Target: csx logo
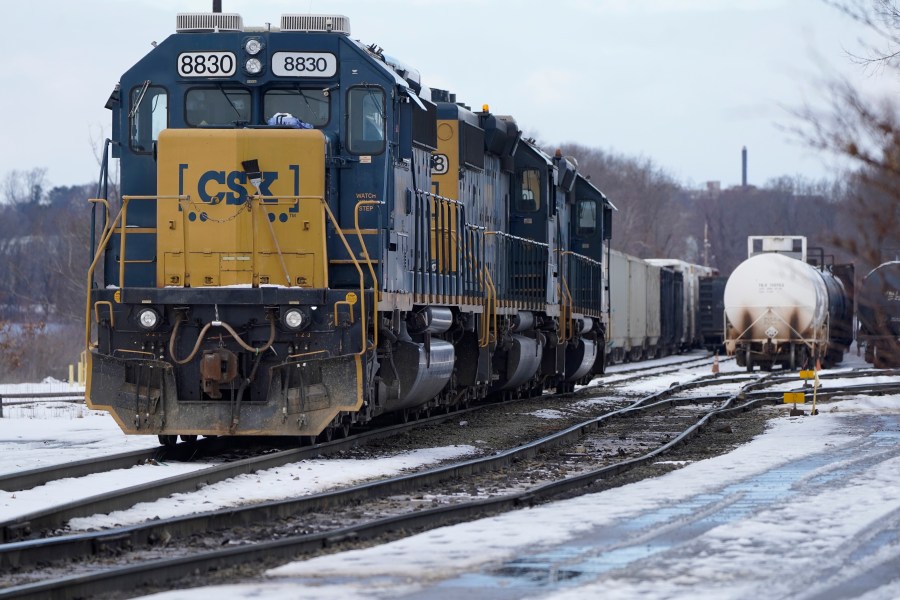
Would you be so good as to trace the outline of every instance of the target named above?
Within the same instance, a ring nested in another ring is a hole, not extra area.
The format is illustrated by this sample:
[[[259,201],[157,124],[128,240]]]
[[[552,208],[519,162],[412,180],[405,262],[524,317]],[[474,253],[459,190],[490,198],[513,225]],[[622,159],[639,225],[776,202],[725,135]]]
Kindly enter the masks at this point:
[[[215,205],[222,203],[234,205],[242,205],[255,190],[246,173],[242,171],[209,170],[202,173],[197,180],[197,196],[202,202]],[[259,195],[266,197],[276,196],[271,187],[279,178],[279,172],[273,171],[266,171],[261,173],[261,181],[259,185]],[[300,165],[287,165],[288,171],[287,175],[295,197],[300,194]],[[183,163],[179,165],[178,182],[179,195],[185,195],[185,186],[186,180],[190,186],[191,178],[186,177],[189,170],[189,164]],[[294,205],[288,212],[294,212],[298,211],[298,206]],[[272,198],[269,202],[276,202]]]
[[[198,196],[203,202],[217,204],[221,203],[238,205],[245,203],[248,197],[248,190],[246,186],[250,183],[246,173],[239,171],[214,171],[210,170],[202,174],[198,180]],[[259,186],[259,194],[263,196],[274,196],[269,187],[278,179],[278,172],[262,172],[262,180]]]

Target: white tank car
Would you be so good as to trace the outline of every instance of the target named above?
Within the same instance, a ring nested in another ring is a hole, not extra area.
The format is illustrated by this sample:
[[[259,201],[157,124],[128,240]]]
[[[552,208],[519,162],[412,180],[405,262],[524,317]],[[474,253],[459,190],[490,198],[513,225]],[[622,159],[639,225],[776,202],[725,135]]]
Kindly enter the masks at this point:
[[[756,254],[741,263],[729,277],[724,292],[724,304],[726,319],[726,348],[730,354],[735,354],[739,365],[752,370],[754,363],[767,370],[778,363],[787,368],[802,368],[810,357],[825,357],[829,346],[829,291],[826,278],[834,279],[830,273],[823,272],[799,260],[775,253]]]

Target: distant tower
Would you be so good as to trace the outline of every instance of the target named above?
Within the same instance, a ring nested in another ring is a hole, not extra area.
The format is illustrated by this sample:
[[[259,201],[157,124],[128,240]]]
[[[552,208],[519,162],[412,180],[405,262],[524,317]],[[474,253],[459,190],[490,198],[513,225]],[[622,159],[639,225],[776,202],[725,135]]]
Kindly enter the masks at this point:
[[[747,149],[745,145],[742,149],[742,187],[746,188],[748,184],[747,179],[747,164],[748,160],[747,155]]]

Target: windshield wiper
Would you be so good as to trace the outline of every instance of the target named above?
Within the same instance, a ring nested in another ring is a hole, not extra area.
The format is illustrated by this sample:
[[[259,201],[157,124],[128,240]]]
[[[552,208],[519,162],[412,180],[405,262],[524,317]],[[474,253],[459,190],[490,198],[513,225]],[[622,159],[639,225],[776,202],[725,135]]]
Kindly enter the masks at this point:
[[[147,91],[151,83],[149,79],[144,81],[140,90],[139,94],[137,98],[134,102],[129,114],[130,119],[134,118]]]
[[[246,123],[247,121],[243,119],[240,112],[230,98],[222,83],[218,83],[218,87],[227,101],[234,111],[237,117],[237,118],[234,122],[235,125],[238,125],[242,123]]]

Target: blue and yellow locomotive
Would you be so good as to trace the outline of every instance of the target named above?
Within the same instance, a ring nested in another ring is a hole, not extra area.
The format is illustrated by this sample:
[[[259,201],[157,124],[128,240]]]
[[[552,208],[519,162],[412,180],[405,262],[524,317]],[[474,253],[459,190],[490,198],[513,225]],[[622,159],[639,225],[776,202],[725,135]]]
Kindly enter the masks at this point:
[[[283,15],[279,27],[245,27],[239,15],[214,12],[177,15],[177,30],[123,75],[107,106],[112,111],[112,156],[120,159],[120,207],[101,197],[92,201],[107,210],[97,229],[86,316],[89,365],[88,406],[109,411],[126,433],[157,434],[164,443],[196,435],[333,435],[385,412],[403,411],[406,415],[451,408],[494,394],[533,395],[549,389],[567,390],[604,370],[603,254],[610,232],[611,204],[564,156],[548,156],[522,136],[513,118],[469,110],[448,93],[423,86],[416,71],[352,39],[345,16]]]

